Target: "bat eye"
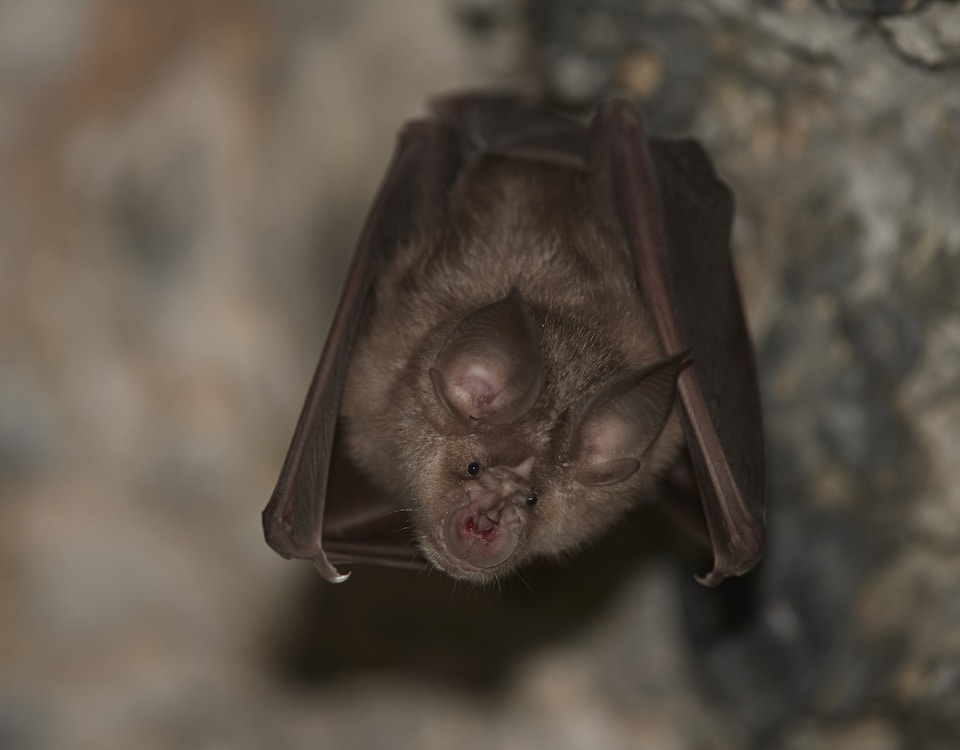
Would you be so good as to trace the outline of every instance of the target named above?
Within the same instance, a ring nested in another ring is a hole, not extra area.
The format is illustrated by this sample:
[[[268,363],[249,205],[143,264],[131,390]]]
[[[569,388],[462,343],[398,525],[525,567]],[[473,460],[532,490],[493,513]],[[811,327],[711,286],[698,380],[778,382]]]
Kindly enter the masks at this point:
[[[480,475],[482,468],[479,462],[474,461],[474,462],[469,463],[466,469],[467,473],[470,477],[475,478]]]
[[[528,507],[532,507],[536,505],[538,501],[538,496],[534,493],[526,498],[526,503]]]

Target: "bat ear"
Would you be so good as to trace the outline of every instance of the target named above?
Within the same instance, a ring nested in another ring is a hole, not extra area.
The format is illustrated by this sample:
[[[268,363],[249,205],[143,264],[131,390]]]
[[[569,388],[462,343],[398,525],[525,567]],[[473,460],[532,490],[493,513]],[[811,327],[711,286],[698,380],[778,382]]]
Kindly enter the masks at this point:
[[[607,485],[624,481],[639,468],[643,456],[661,432],[671,412],[675,400],[677,379],[688,353],[686,351],[629,373],[593,395],[581,415],[574,431],[571,457],[567,463],[575,480],[586,485]]]
[[[462,320],[446,340],[430,373],[436,395],[450,413],[464,423],[474,426],[480,423],[505,424],[515,421],[526,413],[539,397],[543,387],[543,363],[538,332],[529,308],[517,289],[513,288],[503,300],[477,310]]]

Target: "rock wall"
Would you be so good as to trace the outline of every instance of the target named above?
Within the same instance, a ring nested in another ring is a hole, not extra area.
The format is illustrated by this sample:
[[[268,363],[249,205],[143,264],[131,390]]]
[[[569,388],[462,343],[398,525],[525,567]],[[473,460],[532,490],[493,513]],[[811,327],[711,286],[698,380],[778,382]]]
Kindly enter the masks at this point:
[[[220,3],[185,0],[9,0],[0,6],[0,660],[0,748],[452,748],[950,748],[960,734],[960,11],[956,2],[913,3],[713,0],[670,2],[343,0]],[[735,258],[759,354],[770,458],[770,551],[757,574],[709,592],[692,585],[689,565],[646,515],[570,566],[537,571],[498,590],[468,591],[440,577],[361,569],[342,587],[325,586],[307,566],[282,561],[263,544],[258,517],[276,479],[358,228],[391,150],[397,126],[433,92],[472,85],[534,86],[577,108],[618,93],[640,100],[655,131],[700,137],[738,196]]]

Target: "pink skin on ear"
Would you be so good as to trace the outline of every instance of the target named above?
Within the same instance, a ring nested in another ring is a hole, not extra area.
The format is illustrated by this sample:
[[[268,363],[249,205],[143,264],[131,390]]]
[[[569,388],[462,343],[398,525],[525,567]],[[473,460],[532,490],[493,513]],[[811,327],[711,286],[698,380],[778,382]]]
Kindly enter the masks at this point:
[[[490,424],[508,424],[522,417],[539,398],[543,385],[543,363],[538,332],[529,308],[515,287],[504,299],[475,311],[463,319],[451,333],[443,345],[429,374],[437,397],[447,411],[461,422],[474,427],[482,422]]]
[[[626,374],[593,395],[580,416],[574,434],[570,458],[567,463],[573,478],[582,484],[596,486],[614,484],[626,480],[639,468],[644,455],[660,434],[672,410],[676,395],[676,381],[689,352],[685,351]]]
[[[448,384],[439,370],[435,368],[429,370],[436,394],[447,410],[472,426],[480,422],[480,415],[495,414],[502,409],[504,398],[505,383],[510,375],[497,371],[495,363],[478,358],[462,364],[461,368],[452,384]]]

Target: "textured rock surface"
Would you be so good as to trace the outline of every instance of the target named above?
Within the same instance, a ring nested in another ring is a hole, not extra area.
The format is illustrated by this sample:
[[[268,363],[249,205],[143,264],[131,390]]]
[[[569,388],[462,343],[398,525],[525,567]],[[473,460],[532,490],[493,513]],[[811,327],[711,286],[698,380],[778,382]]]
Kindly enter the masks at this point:
[[[586,2],[303,0],[229,3],[137,0],[8,0],[0,9],[0,748],[389,748],[951,748],[960,734],[960,18],[956,2],[924,2],[915,14],[874,17],[849,3],[712,1]],[[356,232],[391,150],[397,125],[434,92],[472,84],[543,81],[555,97],[580,106],[617,92],[641,100],[656,131],[701,137],[738,196],[737,260],[762,371],[770,455],[770,549],[759,575],[709,591],[697,588],[666,542],[638,554],[627,529],[570,568],[539,570],[498,590],[468,591],[439,577],[360,569],[344,587],[324,586],[308,568],[276,558],[262,542],[258,521],[292,431]]]

